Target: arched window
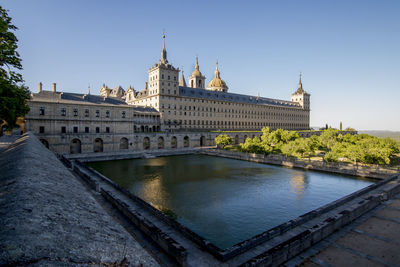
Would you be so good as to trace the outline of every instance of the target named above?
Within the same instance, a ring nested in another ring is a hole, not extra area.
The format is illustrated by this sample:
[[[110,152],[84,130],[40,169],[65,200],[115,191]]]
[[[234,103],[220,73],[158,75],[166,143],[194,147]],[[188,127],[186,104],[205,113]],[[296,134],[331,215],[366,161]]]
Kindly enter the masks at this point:
[[[171,139],[171,148],[177,148],[177,139],[174,135]]]
[[[120,141],[120,149],[128,149],[129,145],[128,147],[129,143],[127,138],[121,138]]]
[[[189,137],[187,136],[185,136],[184,139],[184,147],[189,147],[190,143],[189,141]]]
[[[100,138],[96,138],[94,141],[93,147],[93,151],[96,152],[103,152],[103,140]]]
[[[148,150],[146,149],[150,149],[150,141],[149,137],[144,137],[143,142],[143,149]]]
[[[164,147],[164,138],[163,137],[159,137],[158,140],[158,149],[163,149]]]
[[[70,153],[73,154],[81,153],[81,141],[78,139],[73,139],[70,144]]]

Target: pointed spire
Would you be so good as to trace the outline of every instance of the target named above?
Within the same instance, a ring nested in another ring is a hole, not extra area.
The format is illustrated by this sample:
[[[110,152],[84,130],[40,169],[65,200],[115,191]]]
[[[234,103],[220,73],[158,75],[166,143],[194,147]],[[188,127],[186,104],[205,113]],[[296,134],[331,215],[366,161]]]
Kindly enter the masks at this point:
[[[220,79],[220,73],[218,67],[218,61],[216,61],[216,69],[214,74],[214,78],[215,77]]]
[[[163,37],[162,35],[163,40],[163,44],[161,53],[161,57],[160,61],[163,63],[168,63],[167,56],[167,52],[165,46],[165,32],[163,32]]]
[[[199,56],[196,56],[196,60],[195,69],[199,70],[198,57]]]
[[[302,79],[302,74],[300,71],[299,80],[298,89],[302,89],[302,82],[301,77]]]
[[[186,87],[187,87],[186,82],[184,77],[184,73],[183,68],[182,66],[182,72],[179,83],[179,86]]]
[[[300,94],[305,92],[302,85],[302,74],[300,71],[299,80],[298,88],[296,92],[297,93],[299,93]]]

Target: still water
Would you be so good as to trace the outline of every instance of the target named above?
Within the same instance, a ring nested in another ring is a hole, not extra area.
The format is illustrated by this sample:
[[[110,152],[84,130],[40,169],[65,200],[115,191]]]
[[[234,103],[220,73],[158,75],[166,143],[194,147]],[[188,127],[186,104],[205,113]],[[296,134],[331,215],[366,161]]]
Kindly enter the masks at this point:
[[[223,249],[263,232],[282,223],[372,184],[372,180],[319,172],[305,171],[224,158],[201,155],[178,156],[162,157],[151,159],[141,159],[95,162],[88,164],[92,167],[146,201],[161,210],[172,210],[176,215],[179,222],[206,239]]]

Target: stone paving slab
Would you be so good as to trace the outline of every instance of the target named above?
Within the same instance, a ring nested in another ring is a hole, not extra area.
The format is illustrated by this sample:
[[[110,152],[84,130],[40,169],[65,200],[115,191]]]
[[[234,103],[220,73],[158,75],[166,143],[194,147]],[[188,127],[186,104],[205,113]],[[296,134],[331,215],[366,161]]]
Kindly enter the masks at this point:
[[[53,153],[46,149],[34,135],[28,133],[22,137],[0,154],[0,266],[16,266],[21,265],[44,266],[101,266],[122,261],[125,257],[131,266],[159,266],[154,258],[119,224],[109,215],[82,185],[62,164]]]
[[[351,266],[400,266],[400,193],[395,198],[384,203],[354,222],[325,240],[317,244],[285,264],[285,266]]]

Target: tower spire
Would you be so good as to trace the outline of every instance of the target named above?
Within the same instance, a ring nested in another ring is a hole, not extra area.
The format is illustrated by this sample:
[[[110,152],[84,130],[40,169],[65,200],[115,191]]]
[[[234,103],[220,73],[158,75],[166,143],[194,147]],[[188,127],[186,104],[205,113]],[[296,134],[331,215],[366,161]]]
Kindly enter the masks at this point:
[[[299,78],[299,82],[297,91],[295,92],[300,93],[301,93],[305,92],[302,86],[302,73],[300,72]]]
[[[199,70],[198,57],[199,56],[196,56],[196,60],[195,69],[198,70]]]
[[[167,52],[165,46],[165,31],[163,31],[163,35],[162,36],[163,40],[163,44],[161,53],[161,57],[160,61],[163,63],[168,63],[167,56]]]
[[[183,87],[187,87],[186,81],[185,81],[183,68],[182,66],[182,71],[179,83],[179,86]]]

